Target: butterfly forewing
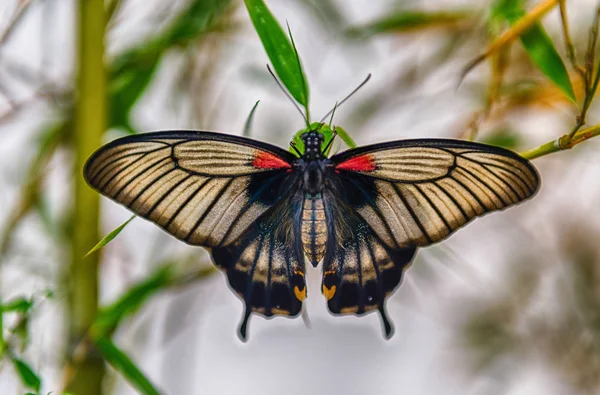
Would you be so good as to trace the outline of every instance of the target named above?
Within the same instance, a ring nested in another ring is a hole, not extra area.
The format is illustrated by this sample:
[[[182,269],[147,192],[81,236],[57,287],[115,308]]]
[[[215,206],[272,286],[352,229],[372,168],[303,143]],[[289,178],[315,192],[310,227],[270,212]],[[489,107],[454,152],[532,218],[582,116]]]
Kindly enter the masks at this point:
[[[402,248],[427,245],[442,240],[475,217],[493,211],[502,209],[531,197],[539,188],[539,178],[536,171],[530,163],[511,151],[476,143],[453,140],[408,140],[363,147],[345,152],[333,157],[335,172],[347,189],[354,188],[361,197],[358,205],[354,205],[361,216],[389,247]]]
[[[206,132],[157,132],[119,139],[103,147],[92,156],[86,165],[85,176],[89,183],[103,194],[126,206],[139,215],[152,221],[176,237],[190,244],[212,247],[229,244],[239,237],[248,226],[270,207],[277,198],[287,176],[293,156],[282,149],[250,140]]]

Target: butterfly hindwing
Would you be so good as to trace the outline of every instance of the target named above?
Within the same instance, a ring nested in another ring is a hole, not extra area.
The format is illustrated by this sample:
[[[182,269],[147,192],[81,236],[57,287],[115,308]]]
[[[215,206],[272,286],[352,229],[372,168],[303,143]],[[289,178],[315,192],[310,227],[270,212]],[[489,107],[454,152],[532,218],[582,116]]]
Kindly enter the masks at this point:
[[[181,131],[147,133],[118,139],[106,145],[94,153],[85,166],[84,175],[89,184],[103,194],[124,205],[140,216],[148,219],[179,239],[189,244],[211,247],[231,244],[263,213],[277,200],[282,187],[286,182],[294,157],[288,152],[277,147],[243,138],[208,132]]]
[[[361,216],[372,228],[386,245],[393,248],[403,248],[428,245],[443,239],[474,218],[491,211],[500,210],[529,198],[539,189],[539,178],[535,169],[529,162],[511,151],[486,145],[458,140],[427,139],[423,140],[407,140],[358,148],[334,156],[335,174],[346,186],[351,184],[362,205],[355,207]]]
[[[401,281],[403,273],[408,266],[416,251],[415,247],[403,248],[393,248],[385,244],[355,209],[364,203],[365,196],[356,193],[353,184],[335,179],[324,196],[328,220],[329,238],[323,264],[322,292],[328,301],[328,309],[335,314],[354,314],[358,315],[379,310],[387,337],[392,336],[393,330],[385,312],[385,300],[397,287]]]
[[[300,238],[300,222],[302,199],[302,194],[298,192],[297,184],[293,180],[290,192],[270,209],[259,217],[245,232],[240,238],[230,245],[212,249],[212,256],[215,264],[226,272],[230,285],[245,303],[245,312],[239,332],[241,338],[246,339],[247,322],[252,312],[266,316],[279,315],[296,316],[300,313],[303,301],[307,294],[305,279],[305,267]]]

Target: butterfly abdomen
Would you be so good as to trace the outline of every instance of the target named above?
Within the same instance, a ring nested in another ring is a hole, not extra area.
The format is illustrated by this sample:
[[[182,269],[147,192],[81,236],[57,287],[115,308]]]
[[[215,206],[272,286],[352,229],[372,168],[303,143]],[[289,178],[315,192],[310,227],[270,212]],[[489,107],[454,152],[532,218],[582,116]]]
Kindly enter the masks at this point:
[[[307,194],[304,201],[302,214],[301,237],[304,252],[313,266],[317,265],[324,256],[327,238],[327,228],[325,212],[322,196],[321,194],[313,195]]]

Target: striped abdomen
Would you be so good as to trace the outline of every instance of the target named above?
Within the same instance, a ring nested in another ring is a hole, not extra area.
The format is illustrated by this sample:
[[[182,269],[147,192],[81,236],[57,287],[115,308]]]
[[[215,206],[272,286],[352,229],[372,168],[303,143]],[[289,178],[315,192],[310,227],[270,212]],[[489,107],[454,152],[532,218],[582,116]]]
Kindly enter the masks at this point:
[[[311,263],[316,266],[323,256],[325,252],[327,237],[327,231],[325,211],[321,194],[313,195],[307,194],[304,201],[302,216],[301,237],[304,252]]]

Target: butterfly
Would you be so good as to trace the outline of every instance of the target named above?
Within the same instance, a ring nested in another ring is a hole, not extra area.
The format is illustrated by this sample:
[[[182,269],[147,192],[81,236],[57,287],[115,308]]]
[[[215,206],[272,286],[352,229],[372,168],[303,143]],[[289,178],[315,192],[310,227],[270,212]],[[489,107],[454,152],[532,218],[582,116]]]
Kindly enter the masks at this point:
[[[374,311],[379,311],[387,339],[392,336],[393,329],[385,310],[386,299],[398,286],[417,249],[443,240],[476,217],[516,204],[533,196],[541,185],[538,173],[530,162],[509,150],[473,142],[447,139],[418,139],[394,141],[355,148],[327,157],[332,139],[327,144],[318,124],[300,136],[305,148],[296,155],[279,147],[247,138],[205,131],[160,131],[119,138],[98,149],[85,164],[84,176],[91,187],[150,221],[185,243],[206,248],[210,253],[214,264],[225,272],[230,286],[243,301],[245,308],[238,334],[245,341],[249,318],[253,312],[264,316],[297,316],[307,295],[305,275],[307,263],[315,267],[322,262],[322,291],[330,313],[362,315]]]

